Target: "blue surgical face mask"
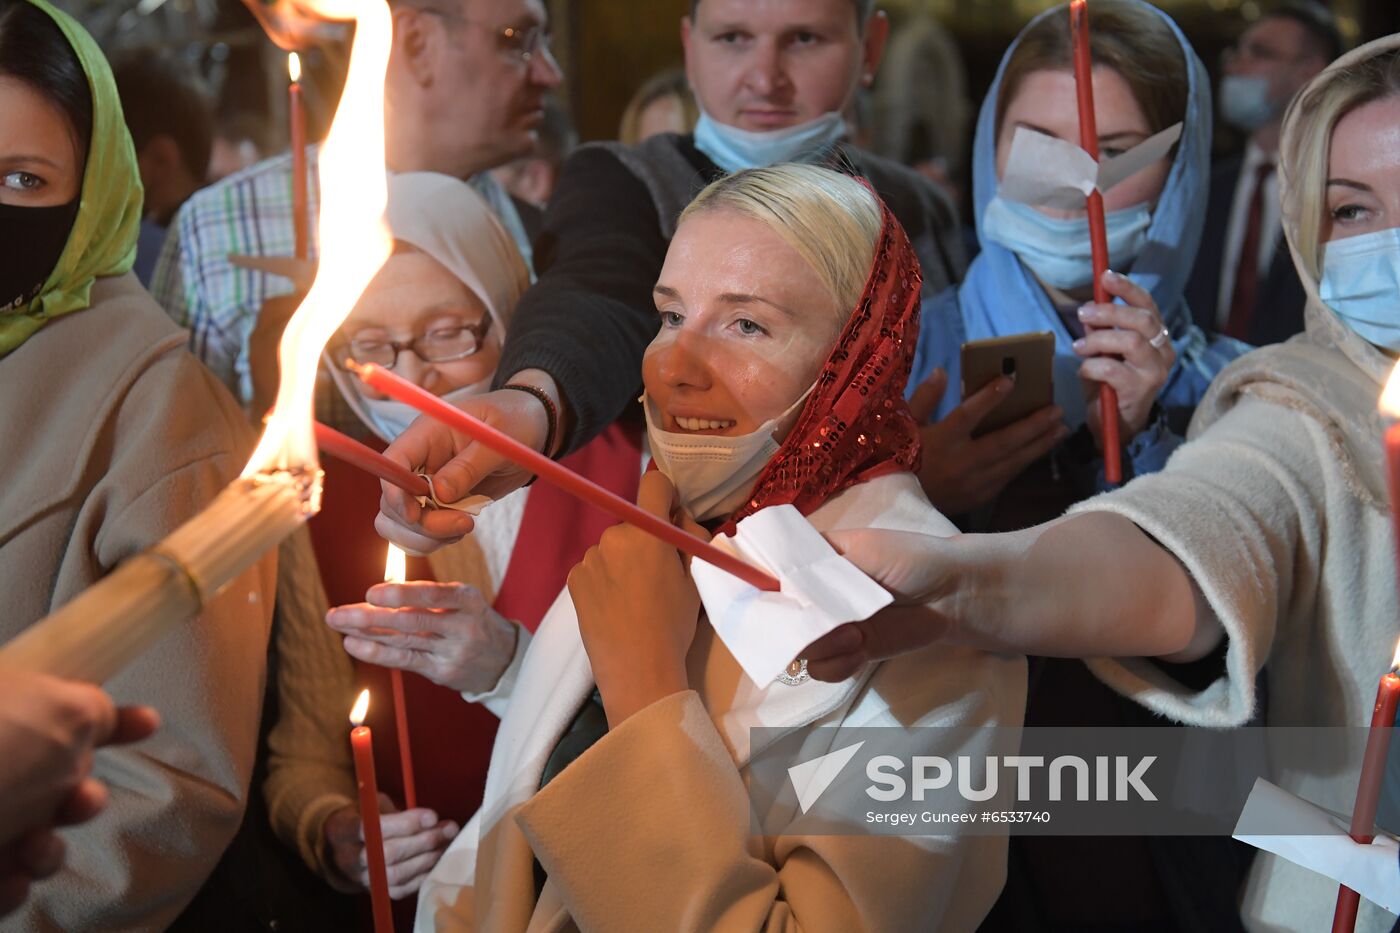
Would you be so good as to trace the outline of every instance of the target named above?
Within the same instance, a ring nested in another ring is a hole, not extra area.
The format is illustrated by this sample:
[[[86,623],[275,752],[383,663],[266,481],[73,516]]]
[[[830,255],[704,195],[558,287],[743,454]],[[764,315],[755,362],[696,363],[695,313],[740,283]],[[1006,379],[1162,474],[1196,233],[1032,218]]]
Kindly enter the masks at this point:
[[[1222,119],[1230,125],[1247,132],[1251,132],[1269,123],[1278,114],[1279,106],[1270,99],[1270,83],[1266,77],[1238,76],[1224,76],[1219,87],[1218,102]]]
[[[1094,278],[1090,235],[1087,218],[1055,219],[1028,205],[1003,199],[998,195],[987,206],[980,232],[982,237],[1015,253],[1040,281],[1059,290],[1073,290],[1092,284]],[[1146,244],[1152,216],[1147,203],[1107,214],[1106,225],[1110,267],[1121,270],[1129,269]]]
[[[719,123],[702,111],[694,131],[695,146],[726,172],[732,173],[745,169],[764,167],[784,162],[805,162],[817,159],[846,136],[846,124],[839,112],[830,112],[812,121],[784,129],[765,132],[752,132]]]
[[[1326,243],[1319,293],[1322,301],[1338,315],[1350,329],[1375,346],[1394,352],[1400,352],[1400,227]]]

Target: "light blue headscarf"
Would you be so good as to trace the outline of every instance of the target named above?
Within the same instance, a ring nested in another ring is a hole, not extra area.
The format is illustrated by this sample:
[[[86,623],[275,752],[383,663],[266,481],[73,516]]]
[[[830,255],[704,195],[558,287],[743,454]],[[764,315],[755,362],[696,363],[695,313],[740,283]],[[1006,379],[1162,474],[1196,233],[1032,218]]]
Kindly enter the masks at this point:
[[[1140,0],[1120,0],[1150,10],[1168,25],[1188,63],[1188,102],[1182,136],[1165,186],[1153,214],[1144,249],[1128,271],[1130,279],[1153,294],[1179,358],[1159,397],[1167,407],[1193,407],[1215,374],[1247,348],[1235,341],[1210,341],[1194,324],[1183,295],[1202,237],[1209,186],[1212,114],[1210,85],[1206,70],[1183,33],[1167,14]],[[957,403],[959,338],[969,340],[1048,330],[1056,334],[1055,393],[1071,428],[1085,421],[1083,394],[1077,373],[1083,362],[1072,350],[1073,337],[1038,281],[1011,250],[982,238],[982,251],[972,264],[962,285],[934,302],[924,314],[927,346],[922,347],[910,388],[937,365],[949,370],[950,388],[941,407],[940,416]],[[1006,52],[978,116],[973,155],[975,221],[980,231],[983,215],[996,194],[996,108],[1005,69],[1025,33],[1046,17],[1063,17],[1068,30],[1068,7],[1060,5],[1032,20]]]

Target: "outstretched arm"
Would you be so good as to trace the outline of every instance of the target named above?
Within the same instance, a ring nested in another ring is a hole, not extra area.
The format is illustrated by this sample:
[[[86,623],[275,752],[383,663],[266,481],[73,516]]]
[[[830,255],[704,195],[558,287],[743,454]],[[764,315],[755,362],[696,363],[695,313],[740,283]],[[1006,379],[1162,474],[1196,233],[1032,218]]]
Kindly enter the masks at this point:
[[[1093,512],[1075,515],[1016,533],[943,538],[913,533],[870,530],[832,532],[830,539],[849,559],[896,594],[897,603],[871,619],[840,628],[814,644],[808,651],[809,671],[820,679],[841,680],[866,661],[891,657],[936,641],[966,644],[992,651],[1067,657],[1159,656],[1184,661],[1204,655],[1219,641],[1219,628],[1186,572],[1174,556],[1127,519],[1108,513]]]

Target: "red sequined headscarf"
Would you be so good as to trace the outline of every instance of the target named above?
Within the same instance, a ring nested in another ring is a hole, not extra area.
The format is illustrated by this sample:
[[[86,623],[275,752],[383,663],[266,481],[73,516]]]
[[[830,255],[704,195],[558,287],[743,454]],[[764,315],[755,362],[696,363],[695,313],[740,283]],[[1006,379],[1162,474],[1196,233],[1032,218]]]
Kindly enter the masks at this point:
[[[841,490],[884,475],[917,469],[921,452],[918,428],[904,396],[917,341],[920,307],[921,271],[905,230],[882,201],[883,225],[866,285],[793,429],[760,474],[749,500],[731,516],[719,533],[731,534],[739,520],[765,507],[791,503],[807,516]]]

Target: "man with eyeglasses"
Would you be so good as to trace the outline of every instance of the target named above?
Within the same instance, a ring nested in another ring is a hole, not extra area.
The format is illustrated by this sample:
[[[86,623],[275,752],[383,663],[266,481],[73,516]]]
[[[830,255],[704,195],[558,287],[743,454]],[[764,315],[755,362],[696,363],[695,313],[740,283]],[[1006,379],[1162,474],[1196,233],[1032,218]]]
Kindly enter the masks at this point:
[[[549,48],[548,18],[543,0],[392,0],[393,44],[386,80],[386,161],[393,172],[431,171],[463,179],[487,200],[529,262],[531,241],[539,223],[539,210],[513,198],[489,171],[534,151],[548,92],[563,79]],[[156,270],[151,291],[176,321],[190,330],[191,348],[248,407],[255,404],[253,334],[265,304],[298,289],[292,276],[249,268],[247,260],[230,261],[230,256],[277,258],[276,269],[300,275],[305,287],[310,266],[284,261],[294,253],[291,201],[291,156],[286,152],[197,192],[179,211]],[[316,257],[315,229],[318,200],[317,146],[307,147],[312,262]]]
[[[519,304],[497,373],[497,385],[524,383],[542,389],[547,399],[516,392],[494,392],[461,405],[537,449],[556,457],[576,449],[621,416],[639,392],[642,355],[658,325],[652,294],[679,212],[704,185],[725,173],[787,161],[809,161],[847,167],[868,179],[904,225],[921,260],[925,295],[934,295],[960,278],[965,265],[954,208],[933,183],[909,169],[849,145],[842,115],[858,90],[872,84],[890,27],[872,0],[694,0],[681,26],[688,78],[703,112],[693,135],[662,134],[635,146],[594,144],[583,147],[567,162],[535,245],[538,279]],[[390,454],[431,470],[450,499],[475,491],[498,496],[528,478],[495,455],[421,418],[390,447]],[[412,551],[427,552],[470,532],[470,518],[459,513],[427,511],[387,489],[379,531]]]
[[[1275,170],[1284,111],[1296,93],[1344,50],[1343,41],[1331,12],[1310,0],[1286,0],[1249,26],[1223,58],[1223,78],[1218,89],[1218,113],[1224,122],[1248,135],[1244,153],[1223,160],[1213,168],[1205,233],[1185,296],[1199,326],[1258,345],[1280,342],[1302,331],[1306,297],[1281,233],[1278,177]]]

